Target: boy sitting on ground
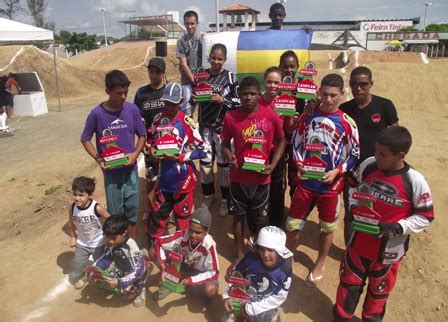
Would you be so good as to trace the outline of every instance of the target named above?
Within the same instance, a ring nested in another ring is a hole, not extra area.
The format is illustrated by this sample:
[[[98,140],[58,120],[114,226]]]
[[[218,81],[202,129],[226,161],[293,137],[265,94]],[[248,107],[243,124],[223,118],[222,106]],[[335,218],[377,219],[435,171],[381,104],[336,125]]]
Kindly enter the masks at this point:
[[[143,257],[136,243],[128,234],[128,221],[126,217],[122,215],[120,216],[112,216],[107,219],[103,226],[103,232],[107,239],[107,247],[102,255],[92,266],[105,272],[108,278],[106,282],[112,289],[117,289],[118,293],[124,295],[129,299],[133,299],[133,306],[138,307],[144,304],[146,296],[145,283],[147,272],[144,263]],[[114,263],[114,267],[110,269],[111,263]]]
[[[182,255],[184,259],[181,265],[181,282],[185,287],[200,291],[208,303],[217,293],[219,284],[218,280],[219,270],[218,256],[216,249],[216,244],[209,232],[211,224],[211,213],[207,207],[203,207],[194,211],[190,220],[189,229],[176,232],[170,235],[161,237],[155,241],[154,250],[157,265],[163,270],[166,266],[167,256],[169,252],[173,251]],[[165,298],[171,291],[161,285],[157,293],[157,301]]]
[[[292,268],[291,263],[291,259],[292,254],[285,245],[286,241],[286,235],[283,230],[275,226],[266,226],[260,230],[256,243],[257,247],[257,251],[251,251],[239,262],[233,270],[229,269],[228,274],[233,274],[237,271],[241,277],[249,281],[249,285],[246,292],[253,297],[250,302],[244,304],[241,309],[236,321],[262,322],[265,321],[280,321],[278,307],[286,300],[291,282]],[[225,308],[229,314],[232,310],[232,301],[228,296],[229,287],[223,297],[225,301]]]

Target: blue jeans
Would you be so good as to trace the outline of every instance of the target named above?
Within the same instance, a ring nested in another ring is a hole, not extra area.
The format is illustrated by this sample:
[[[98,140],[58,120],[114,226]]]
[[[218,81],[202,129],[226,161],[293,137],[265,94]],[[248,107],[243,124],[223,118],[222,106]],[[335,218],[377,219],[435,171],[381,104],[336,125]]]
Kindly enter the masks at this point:
[[[113,171],[104,171],[104,182],[106,195],[107,211],[112,215],[126,215],[129,221],[135,223],[137,219],[139,199],[139,185],[138,180],[137,167],[125,168]]]

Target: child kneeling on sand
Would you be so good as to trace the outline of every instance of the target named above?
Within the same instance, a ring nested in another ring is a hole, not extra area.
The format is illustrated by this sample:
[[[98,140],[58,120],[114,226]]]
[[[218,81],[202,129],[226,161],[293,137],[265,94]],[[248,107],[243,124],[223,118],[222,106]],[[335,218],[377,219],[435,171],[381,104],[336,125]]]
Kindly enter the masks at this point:
[[[171,251],[180,254],[183,258],[180,268],[181,283],[188,289],[189,287],[194,292],[199,291],[204,298],[206,303],[210,302],[217,293],[219,284],[218,280],[219,272],[219,265],[215,242],[209,231],[211,224],[211,214],[207,206],[194,210],[190,220],[189,229],[181,231],[178,231],[173,234],[161,237],[156,240],[154,246],[154,254],[156,259],[156,263],[162,271],[166,268],[167,256]],[[156,300],[161,300],[172,292],[168,288],[161,286],[156,295]]]
[[[146,296],[145,283],[147,273],[141,252],[136,243],[128,234],[128,219],[123,215],[118,216],[111,216],[105,222],[103,226],[103,232],[107,239],[107,246],[103,254],[92,266],[102,271],[107,278],[105,282],[108,286],[129,299],[133,299],[134,306],[138,307],[144,304]],[[111,263],[114,263],[114,267],[110,269]]]
[[[245,303],[242,307],[235,321],[263,322],[280,321],[278,307],[286,300],[291,282],[292,269],[291,262],[291,258],[292,254],[285,245],[286,241],[286,235],[283,230],[275,226],[268,226],[261,229],[258,235],[256,246],[258,251],[251,251],[236,265],[234,269],[230,268],[227,274],[234,275],[237,271],[241,277],[248,280],[249,284],[246,291],[252,298],[249,302]],[[232,310],[232,301],[228,293],[232,286],[230,285],[223,296],[225,303],[225,308],[229,315]]]

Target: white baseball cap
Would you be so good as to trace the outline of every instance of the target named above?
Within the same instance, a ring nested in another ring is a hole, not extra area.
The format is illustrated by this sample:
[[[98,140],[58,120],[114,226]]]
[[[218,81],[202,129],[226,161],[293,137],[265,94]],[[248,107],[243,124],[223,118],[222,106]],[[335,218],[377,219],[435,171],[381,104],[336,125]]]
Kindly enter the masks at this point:
[[[260,230],[257,240],[257,245],[272,249],[274,249],[282,258],[286,259],[294,255],[292,253],[286,246],[286,236],[285,232],[281,229],[275,226],[266,226]]]

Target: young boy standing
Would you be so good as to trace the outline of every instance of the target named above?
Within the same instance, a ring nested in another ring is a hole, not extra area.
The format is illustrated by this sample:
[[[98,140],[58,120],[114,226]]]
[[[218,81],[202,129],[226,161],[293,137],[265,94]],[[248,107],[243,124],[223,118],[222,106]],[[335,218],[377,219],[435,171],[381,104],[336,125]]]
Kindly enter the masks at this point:
[[[355,231],[350,238],[340,269],[340,283],[338,287],[336,301],[333,311],[335,321],[347,321],[353,316],[365,284],[368,283],[362,314],[363,321],[381,321],[385,314],[387,299],[395,284],[400,263],[407,250],[411,233],[419,233],[429,226],[434,218],[433,204],[428,184],[421,174],[404,161],[405,157],[409,151],[412,141],[411,135],[407,129],[401,126],[395,125],[384,129],[376,136],[375,156],[367,159],[361,164],[356,173],[357,183],[362,183],[363,191],[351,186],[350,193],[350,208],[353,212],[359,204],[359,200],[354,198],[355,193],[366,192],[373,198],[371,209],[379,215],[379,223],[380,231],[378,235]]]
[[[190,104],[190,100],[192,93],[192,89],[195,82],[194,78],[197,68],[201,66],[202,60],[202,42],[200,36],[196,33],[199,22],[198,21],[198,14],[194,11],[186,11],[183,17],[186,30],[187,28],[187,33],[180,38],[177,42],[176,51],[176,55],[179,60],[179,67],[181,75],[181,80],[183,95],[183,103],[181,106],[181,111],[188,116],[193,117],[195,107]]]
[[[249,281],[249,285],[246,291],[253,299],[249,302],[244,304],[236,321],[262,322],[267,321],[280,321],[278,309],[286,299],[288,294],[291,283],[292,268],[290,259],[293,254],[285,247],[286,236],[283,230],[275,226],[268,226],[261,229],[256,242],[257,250],[249,252],[234,268],[228,271],[228,275],[234,275],[237,271],[239,276]],[[225,301],[225,309],[229,314],[232,310],[232,304],[228,292],[232,286],[230,286],[222,297]]]
[[[391,100],[371,94],[370,90],[373,85],[372,72],[367,67],[359,66],[352,70],[350,77],[350,87],[353,95],[353,99],[340,105],[340,109],[354,120],[358,126],[360,146],[360,157],[358,165],[366,159],[374,155],[375,151],[375,140],[378,133],[385,128],[392,125],[397,124],[399,120],[396,109]],[[350,214],[348,198],[348,192],[349,186],[347,182],[343,193],[345,210],[344,223],[344,237],[346,245],[351,234],[351,222],[353,218]]]
[[[126,217],[118,215],[112,216],[106,220],[103,226],[103,232],[107,239],[107,248],[103,254],[92,266],[104,271],[108,270],[108,274],[109,279],[106,283],[112,288],[116,288],[119,294],[126,296],[129,299],[133,299],[134,306],[138,307],[144,304],[146,296],[145,283],[147,272],[145,266],[143,257],[136,243],[128,234],[128,222]],[[114,263],[113,269],[110,265]]]
[[[263,107],[258,104],[261,95],[260,90],[260,85],[257,79],[253,77],[246,77],[241,81],[238,92],[241,102],[241,107],[228,112],[225,116],[221,134],[222,142],[222,151],[225,159],[229,162],[230,169],[230,210],[234,217],[233,226],[237,260],[243,258],[244,217],[246,217],[252,237],[256,237],[260,229],[268,224],[267,214],[268,210],[270,175],[276,166],[284,151],[285,145],[285,138],[283,133],[281,120],[277,114],[268,107]],[[250,138],[261,138],[265,142],[261,143],[262,152],[268,157],[274,150],[271,163],[266,166],[264,170],[260,172],[243,169],[245,151],[251,150]],[[233,139],[234,149],[230,146]]]
[[[85,284],[83,279],[85,268],[87,267],[89,256],[92,255],[94,260],[98,259],[102,254],[104,250],[105,239],[103,233],[101,219],[106,219],[111,215],[98,203],[90,198],[95,190],[95,178],[78,177],[73,180],[72,186],[72,190],[74,201],[69,210],[70,240],[70,247],[75,249],[75,255],[72,262],[72,270],[69,274],[69,281],[77,289],[81,289]]]
[[[150,59],[147,66],[150,83],[137,89],[134,100],[134,104],[138,107],[141,115],[145,122],[145,126],[147,130],[151,128],[156,115],[162,112],[164,107],[164,102],[160,100],[163,94],[165,86],[163,82],[163,78],[165,74],[166,64],[162,58],[157,57]],[[145,160],[147,171],[147,179],[149,183],[148,190],[148,194],[150,194],[154,188],[158,177],[158,163],[150,159],[148,153],[150,152],[144,150],[145,154]]]
[[[129,236],[136,237],[136,224],[138,212],[139,190],[136,161],[145,144],[146,130],[138,109],[135,105],[126,101],[130,81],[124,73],[118,70],[114,70],[107,73],[105,78],[106,92],[110,96],[108,100],[100,104],[92,110],[87,118],[84,129],[81,135],[81,141],[86,151],[99,165],[103,171],[107,205],[108,212],[112,215],[125,214],[129,221]],[[101,154],[107,147],[100,144],[101,137],[114,135],[118,137],[117,145],[125,150],[125,156],[129,159],[125,166],[117,168],[107,168]],[[94,133],[96,138],[96,149],[91,141]],[[134,142],[137,135],[137,143]]]
[[[189,221],[194,203],[194,190],[197,179],[197,171],[192,160],[210,158],[210,151],[205,145],[201,137],[197,126],[190,117],[179,111],[179,106],[182,100],[182,86],[177,83],[168,83],[161,98],[165,104],[164,111],[155,117],[152,132],[153,136],[150,151],[151,158],[160,163],[160,177],[156,188],[155,197],[147,221],[146,227],[149,249],[151,248],[155,239],[161,237],[166,231],[170,212],[174,212],[177,230],[188,230]],[[179,147],[178,155],[171,155],[165,154],[157,156],[156,149],[156,141],[163,136],[164,131],[157,128],[161,127],[171,128],[170,132],[175,137]],[[190,152],[191,146],[196,148]]]
[[[209,233],[211,225],[211,213],[207,207],[203,207],[195,210],[191,216],[189,229],[182,231],[178,231],[171,235],[161,237],[156,240],[154,250],[157,264],[162,270],[166,267],[167,255],[171,250],[181,254],[184,258],[181,267],[181,282],[186,288],[199,289],[204,296],[206,300],[210,300],[217,294],[219,284],[218,280],[219,270],[218,255],[216,249],[216,244],[213,238]],[[157,299],[160,300],[167,296],[171,291],[165,287],[160,287],[157,294]]]
[[[346,114],[339,110],[339,102],[343,95],[343,78],[336,74],[330,74],[323,77],[319,94],[321,101],[321,105],[315,109],[311,115],[304,114],[299,118],[293,144],[293,157],[300,174],[304,169],[304,161],[308,160],[313,154],[309,149],[311,145],[319,147],[320,154],[319,158],[325,163],[324,174],[322,180],[314,179],[301,179],[295,192],[286,225],[288,240],[287,244],[289,249],[294,252],[299,239],[299,232],[303,229],[308,216],[310,207],[313,203],[317,204],[321,231],[319,239],[319,254],[314,266],[306,280],[308,286],[316,286],[323,276],[324,263],[333,239],[333,233],[337,226],[339,203],[339,195],[343,188],[345,173],[354,167],[359,157],[359,151],[358,134],[356,124]]]
[[[283,20],[285,20],[286,16],[286,11],[284,6],[280,3],[274,3],[269,9],[269,17],[271,20],[271,25],[269,29],[277,30],[281,30],[283,25]]]

